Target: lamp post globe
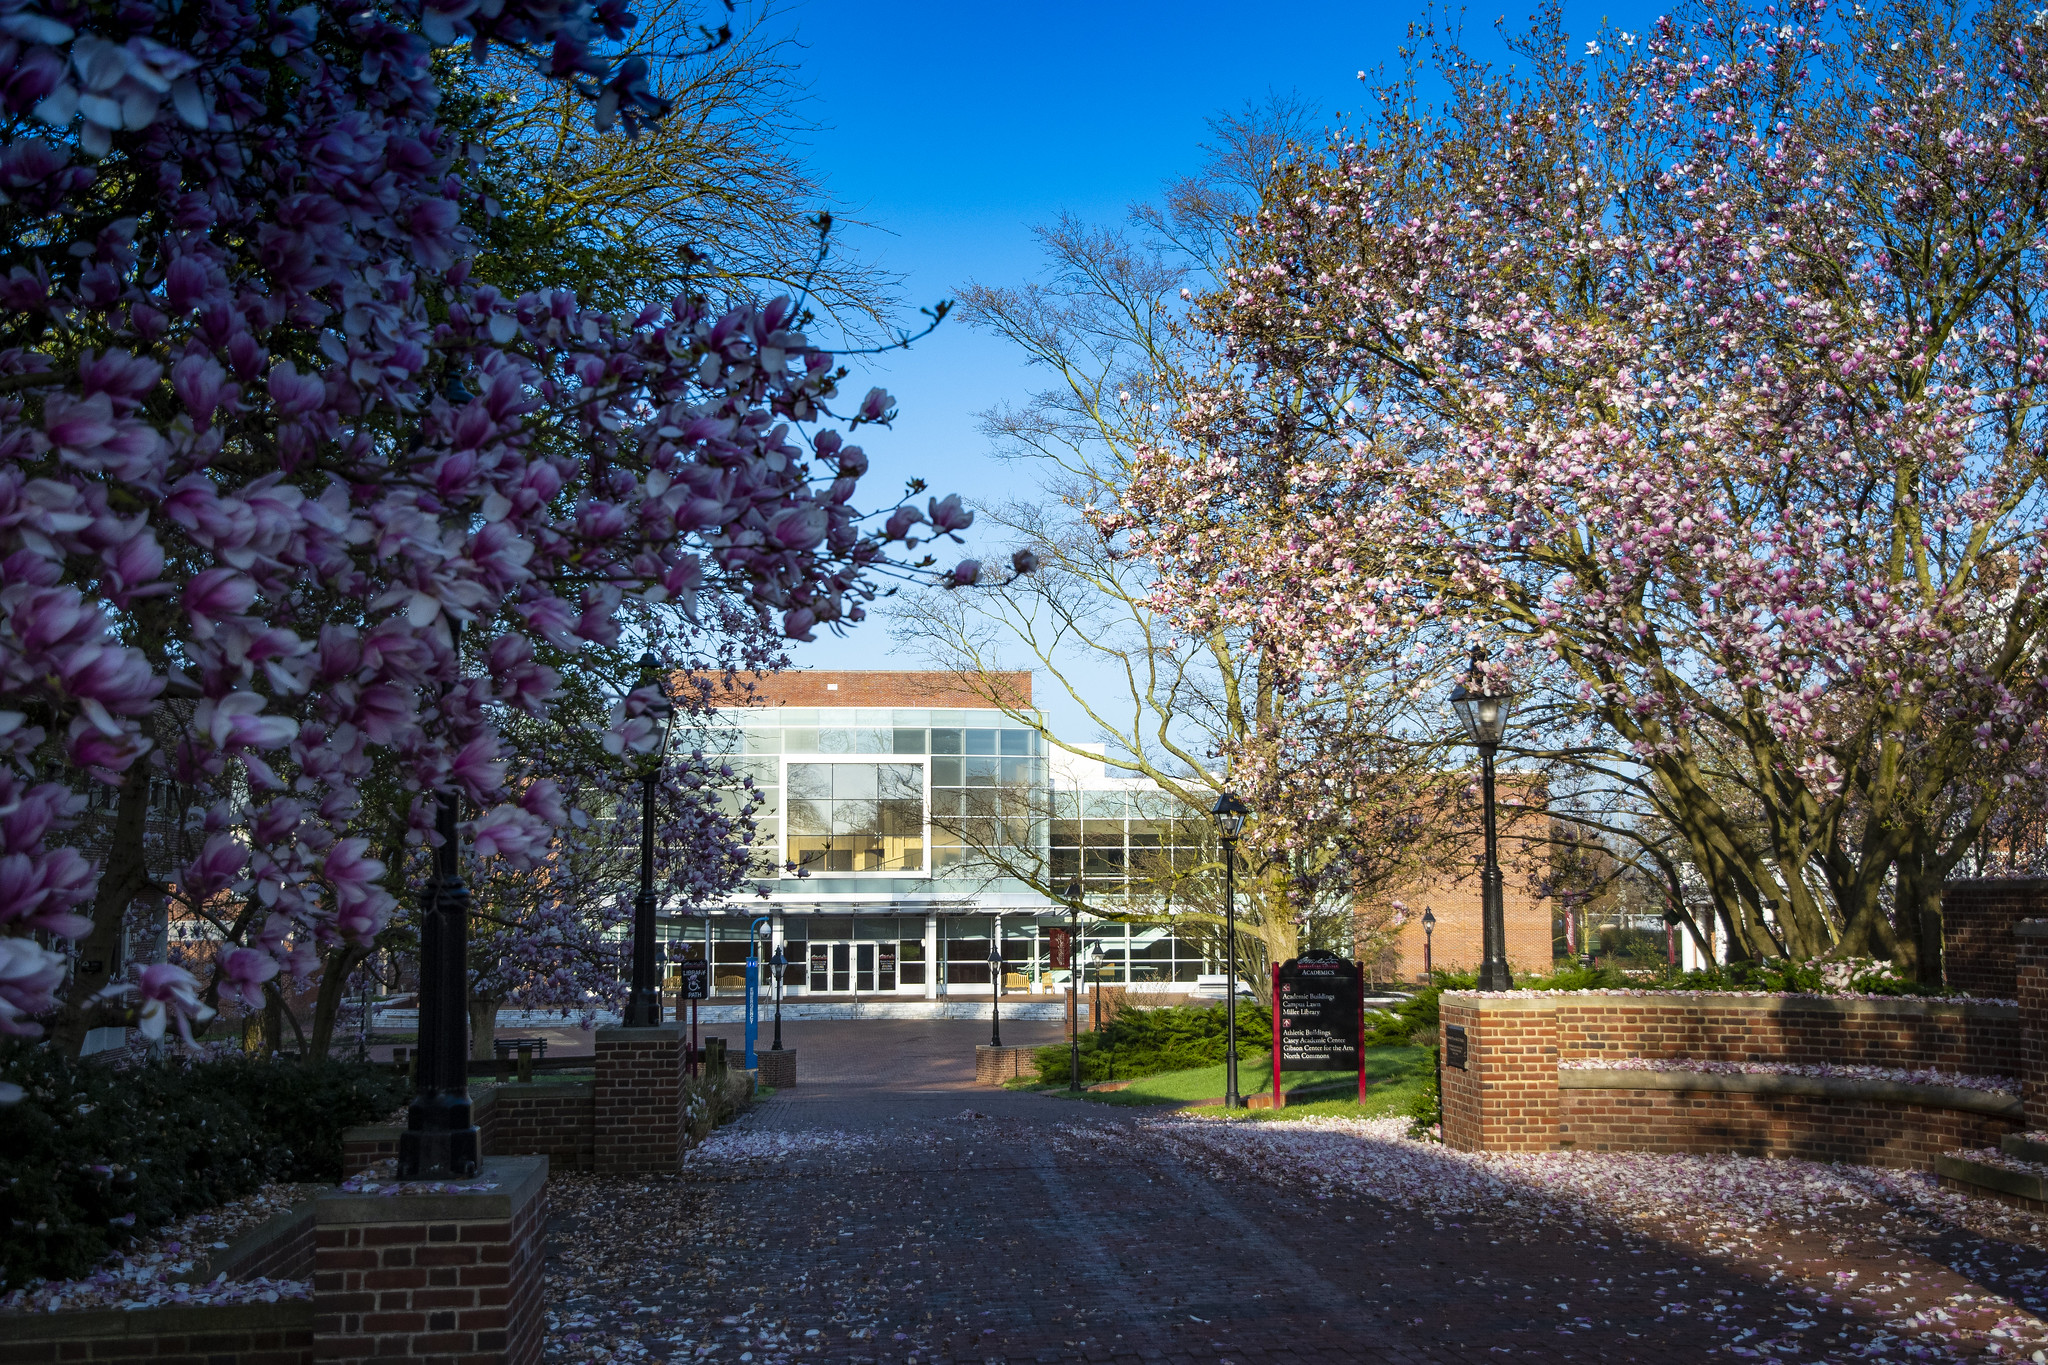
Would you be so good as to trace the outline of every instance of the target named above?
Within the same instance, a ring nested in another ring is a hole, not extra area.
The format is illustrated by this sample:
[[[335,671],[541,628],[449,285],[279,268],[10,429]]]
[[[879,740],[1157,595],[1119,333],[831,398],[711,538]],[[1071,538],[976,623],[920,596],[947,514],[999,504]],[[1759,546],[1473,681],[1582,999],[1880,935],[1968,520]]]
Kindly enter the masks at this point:
[[[1431,907],[1426,906],[1421,922],[1425,935],[1425,979],[1433,976],[1433,932],[1436,920]]]
[[[1211,812],[1224,852],[1226,931],[1226,1090],[1223,1105],[1228,1109],[1242,1107],[1237,1082],[1236,1002],[1238,978],[1234,904],[1234,879],[1237,842],[1250,809],[1231,792],[1226,790],[1219,793]]]
[[[663,666],[650,650],[640,658],[635,690],[652,689],[656,697],[648,713],[658,726],[659,742],[654,751],[639,760],[642,794],[642,811],[639,885],[633,912],[631,972],[627,1004],[622,1022],[625,1027],[654,1027],[661,1023],[661,1003],[657,979],[654,868],[656,794],[675,717],[675,708],[668,696]]]
[[[1068,945],[1068,1017],[1070,1036],[1070,1092],[1080,1092],[1081,1084],[1078,1039],[1078,1001],[1077,986],[1081,960],[1080,937],[1080,918],[1084,891],[1080,879],[1076,876],[1069,884],[1065,893],[1070,909],[1070,935]]]
[[[1482,877],[1482,958],[1477,988],[1489,991],[1512,990],[1512,977],[1506,960],[1502,876],[1498,861],[1495,786],[1495,752],[1503,740],[1516,698],[1511,694],[1490,688],[1475,656],[1474,667],[1467,681],[1457,684],[1450,697],[1451,704],[1481,757],[1484,854]]]

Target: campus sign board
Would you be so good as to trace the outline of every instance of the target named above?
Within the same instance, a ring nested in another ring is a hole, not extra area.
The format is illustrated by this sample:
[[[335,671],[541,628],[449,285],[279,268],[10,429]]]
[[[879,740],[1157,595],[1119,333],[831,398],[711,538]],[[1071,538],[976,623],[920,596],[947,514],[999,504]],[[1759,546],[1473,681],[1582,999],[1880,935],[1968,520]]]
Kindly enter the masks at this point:
[[[1273,1104],[1282,1104],[1281,1075],[1283,1071],[1358,1071],[1359,1099],[1366,1097],[1367,1080],[1364,1068],[1363,1023],[1364,976],[1360,964],[1324,951],[1315,950],[1272,968],[1273,1032]]]

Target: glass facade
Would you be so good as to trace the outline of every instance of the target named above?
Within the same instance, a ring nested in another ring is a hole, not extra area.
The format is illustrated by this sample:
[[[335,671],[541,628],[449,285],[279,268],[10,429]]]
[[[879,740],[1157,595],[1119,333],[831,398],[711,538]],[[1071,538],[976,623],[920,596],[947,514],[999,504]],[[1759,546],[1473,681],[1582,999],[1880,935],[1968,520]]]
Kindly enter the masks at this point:
[[[991,989],[990,938],[1000,922],[1005,991],[1064,991],[1070,971],[1052,969],[1049,929],[1069,924],[1069,910],[1044,892],[1082,877],[1090,902],[1131,912],[1201,864],[1198,842],[1170,796],[1131,783],[1104,790],[1056,790],[1046,744],[1036,732],[992,710],[933,708],[761,708],[725,710],[707,744],[760,791],[753,890],[714,915],[681,919],[669,954],[711,957],[715,995],[743,990],[750,920],[770,915],[781,930],[787,995],[984,995]],[[1083,919],[1081,982],[1171,989],[1213,969],[1209,947],[1164,925],[1115,923]],[[762,956],[773,953],[764,927]]]

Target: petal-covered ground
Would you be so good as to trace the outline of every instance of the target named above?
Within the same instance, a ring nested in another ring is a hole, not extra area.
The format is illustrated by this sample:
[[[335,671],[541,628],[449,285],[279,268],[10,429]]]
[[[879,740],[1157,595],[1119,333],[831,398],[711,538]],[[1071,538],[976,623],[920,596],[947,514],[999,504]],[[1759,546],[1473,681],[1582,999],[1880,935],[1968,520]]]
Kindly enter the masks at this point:
[[[680,1177],[640,1180],[563,1177],[554,1181],[548,1360],[981,1362],[994,1360],[1417,1361],[2048,1360],[2048,1241],[2036,1216],[1938,1189],[1928,1176],[1802,1162],[1616,1154],[1473,1156],[1405,1138],[1401,1120],[1268,1122],[1115,1109],[1040,1096],[927,1087],[875,1077],[859,1085],[807,1084],[778,1095],[694,1154]]]

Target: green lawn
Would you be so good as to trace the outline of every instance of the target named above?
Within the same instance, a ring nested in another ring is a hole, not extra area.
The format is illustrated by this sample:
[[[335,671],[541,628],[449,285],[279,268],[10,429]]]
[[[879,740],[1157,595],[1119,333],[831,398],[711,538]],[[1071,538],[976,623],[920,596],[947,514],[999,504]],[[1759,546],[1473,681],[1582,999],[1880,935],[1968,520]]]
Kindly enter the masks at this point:
[[[1251,1111],[1253,1117],[1267,1120],[1322,1115],[1377,1117],[1404,1112],[1433,1064],[1430,1049],[1420,1047],[1385,1047],[1367,1049],[1368,1100],[1361,1106],[1354,1091],[1277,1110]],[[1140,1078],[1121,1091],[1085,1092],[1079,1097],[1095,1103],[1132,1106],[1186,1105],[1201,1099],[1221,1098],[1224,1090],[1225,1068],[1220,1064]],[[1272,1081],[1267,1052],[1244,1055],[1239,1064],[1240,1093],[1269,1092]],[[1289,1093],[1306,1086],[1348,1081],[1355,1088],[1357,1072],[1303,1072],[1282,1072],[1282,1088]],[[1063,1088],[1047,1088],[1044,1093],[1055,1095],[1070,1094]]]

